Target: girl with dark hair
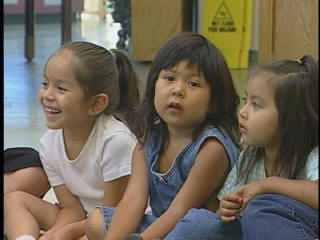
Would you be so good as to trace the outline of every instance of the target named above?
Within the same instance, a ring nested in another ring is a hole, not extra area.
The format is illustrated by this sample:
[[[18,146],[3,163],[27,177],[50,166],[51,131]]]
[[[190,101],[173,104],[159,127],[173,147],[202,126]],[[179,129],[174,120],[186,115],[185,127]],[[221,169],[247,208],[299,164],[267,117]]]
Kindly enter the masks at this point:
[[[236,115],[239,98],[236,93],[228,67],[220,51],[209,41],[201,35],[194,33],[183,33],[172,38],[160,48],[154,59],[147,80],[147,84],[144,99],[137,112],[137,127],[135,132],[140,142],[134,150],[132,164],[132,172],[127,189],[122,199],[116,208],[102,206],[97,210],[97,216],[104,216],[104,228],[98,228],[96,224],[86,230],[93,232],[107,231],[104,240],[118,240],[124,238],[127,234],[140,233],[126,238],[178,240],[199,239],[196,232],[190,232],[188,237],[179,237],[180,225],[191,225],[196,221],[199,208],[209,212],[217,210],[219,202],[216,196],[228,173],[238,157],[238,150],[236,145],[239,135]],[[152,215],[144,214],[149,197]],[[96,237],[91,239],[104,239]]]
[[[41,139],[40,144],[40,158],[46,174],[59,202],[58,206],[36,197],[26,192],[18,191],[7,193],[4,199],[4,222],[5,232],[9,239],[42,239],[87,239],[85,233],[86,215],[98,205],[116,206],[125,191],[131,170],[131,159],[134,148],[137,142],[136,138],[130,130],[133,126],[133,114],[139,101],[137,78],[127,57],[117,49],[109,51],[104,48],[88,42],[72,42],[64,45],[49,58],[45,66],[42,85],[39,94],[39,99],[46,117],[46,123],[49,129]],[[39,238],[39,229],[46,232]]]
[[[245,103],[239,113],[239,124],[243,142],[245,146],[238,161],[230,173],[223,187],[219,193],[220,205],[217,214],[226,225],[241,225],[242,231],[238,231],[238,236],[228,237],[228,231],[222,232],[222,224],[216,221],[211,220],[212,228],[217,232],[213,239],[247,239],[251,240],[262,239],[315,239],[318,235],[318,143],[319,137],[318,106],[319,96],[318,61],[307,55],[298,60],[282,60],[273,62],[261,67],[258,71],[254,72],[249,79],[244,98]]]

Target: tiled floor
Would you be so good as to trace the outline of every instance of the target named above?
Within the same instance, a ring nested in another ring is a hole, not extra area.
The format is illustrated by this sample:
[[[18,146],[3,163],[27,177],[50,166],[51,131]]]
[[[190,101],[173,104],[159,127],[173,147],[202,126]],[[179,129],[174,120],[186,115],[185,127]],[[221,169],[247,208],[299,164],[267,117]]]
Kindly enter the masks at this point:
[[[47,129],[45,125],[42,110],[38,102],[38,92],[42,79],[42,75],[43,67],[47,59],[60,45],[60,23],[35,24],[35,58],[29,63],[24,57],[24,25],[14,25],[10,24],[4,25],[4,148],[19,146],[26,146],[38,149],[39,139]],[[94,21],[90,20],[73,22],[72,27],[72,40],[86,40],[103,46],[107,48],[114,48],[117,41],[117,32],[119,28],[119,24],[113,23],[111,17],[107,16],[106,21]],[[233,69],[232,73],[237,90],[241,96],[243,92],[243,87],[246,81],[248,69]],[[144,87],[144,83],[149,69],[150,63],[132,61],[133,65],[142,81],[142,87]],[[54,194],[49,192],[48,199],[54,201]]]

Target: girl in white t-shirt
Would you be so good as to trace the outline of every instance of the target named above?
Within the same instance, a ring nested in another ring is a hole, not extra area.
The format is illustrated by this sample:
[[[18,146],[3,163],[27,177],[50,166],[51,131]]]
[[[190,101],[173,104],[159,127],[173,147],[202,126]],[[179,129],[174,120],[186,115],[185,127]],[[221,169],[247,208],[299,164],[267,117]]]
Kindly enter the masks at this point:
[[[38,239],[42,240],[57,239],[87,239],[85,233],[86,215],[98,205],[116,206],[123,194],[127,184],[131,170],[131,156],[136,143],[136,138],[129,129],[132,124],[131,118],[135,107],[139,101],[139,94],[136,75],[127,57],[118,50],[109,51],[104,48],[88,42],[72,42],[64,45],[49,58],[45,66],[42,85],[39,94],[39,99],[46,117],[46,123],[49,129],[41,139],[40,144],[40,158],[50,183],[53,188],[59,203],[53,204],[22,191],[16,191],[6,194],[4,201],[4,221],[5,233],[9,239]],[[39,238],[40,229],[46,232]]]

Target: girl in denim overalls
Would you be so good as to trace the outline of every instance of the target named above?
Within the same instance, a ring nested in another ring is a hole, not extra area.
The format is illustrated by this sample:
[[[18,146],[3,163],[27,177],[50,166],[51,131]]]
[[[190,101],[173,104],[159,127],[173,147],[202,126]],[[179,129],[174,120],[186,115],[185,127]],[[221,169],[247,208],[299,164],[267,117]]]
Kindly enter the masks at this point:
[[[199,240],[197,232],[192,232],[187,236],[181,236],[179,229],[183,229],[197,221],[197,216],[201,209],[208,211],[215,211],[219,203],[216,195],[223,183],[229,171],[234,164],[238,156],[236,144],[239,137],[236,112],[239,100],[235,90],[230,72],[223,57],[217,48],[204,37],[195,33],[183,33],[173,38],[161,47],[154,59],[149,74],[144,99],[137,113],[137,129],[136,133],[140,140],[133,153],[132,172],[126,192],[116,209],[108,207],[100,207],[95,214],[104,216],[106,233],[105,240],[119,240],[129,234],[138,233],[135,239]],[[89,239],[99,227],[92,223],[92,228],[87,228]],[[150,197],[151,215],[144,215]],[[131,240],[135,236],[127,237]]]

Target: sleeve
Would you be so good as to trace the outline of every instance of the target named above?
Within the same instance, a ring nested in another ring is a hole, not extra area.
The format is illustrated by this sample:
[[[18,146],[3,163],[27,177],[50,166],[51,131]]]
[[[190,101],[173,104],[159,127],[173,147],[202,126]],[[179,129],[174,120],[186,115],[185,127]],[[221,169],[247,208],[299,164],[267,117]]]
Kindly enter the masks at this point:
[[[243,179],[239,181],[241,182],[237,182],[237,170],[239,162],[240,161],[241,161],[243,155],[243,151],[239,156],[239,160],[235,163],[230,172],[223,186],[220,190],[217,196],[220,201],[224,194],[235,192],[234,191],[240,187],[244,185]]]
[[[59,185],[64,184],[64,181],[62,177],[57,174],[57,172],[49,158],[46,156],[49,155],[50,157],[50,153],[47,152],[46,147],[46,142],[47,142],[45,138],[42,138],[40,142],[40,148],[39,153],[40,159],[42,163],[44,170],[46,173],[51,186],[55,186]]]
[[[120,132],[109,137],[105,142],[102,153],[102,159],[101,166],[103,173],[103,178],[104,182],[106,182],[131,174],[131,163],[133,151],[136,145],[136,141],[134,137],[129,134],[125,132]]]
[[[318,151],[318,147],[317,147],[313,149],[308,156],[308,157],[305,169],[306,174],[306,178],[307,180],[311,180],[315,181],[318,180],[318,174],[319,176],[318,170],[319,158]]]

